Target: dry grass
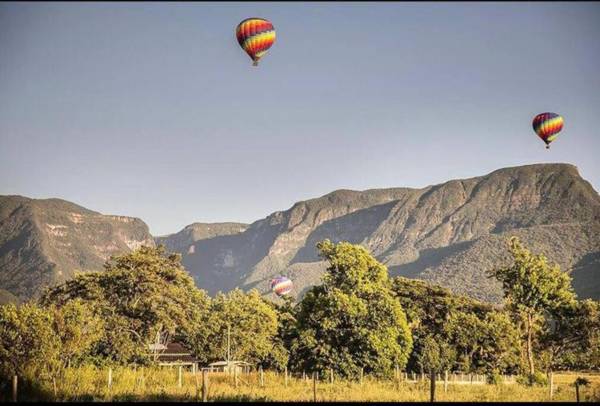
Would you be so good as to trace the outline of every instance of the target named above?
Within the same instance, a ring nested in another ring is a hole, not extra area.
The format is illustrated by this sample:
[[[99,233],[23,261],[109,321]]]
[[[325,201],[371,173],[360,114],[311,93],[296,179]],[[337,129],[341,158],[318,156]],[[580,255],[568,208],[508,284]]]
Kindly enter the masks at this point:
[[[91,366],[68,370],[63,380],[57,382],[57,395],[55,399],[51,383],[42,381],[40,393],[44,393],[48,400],[89,401],[200,401],[202,380],[199,372],[196,376],[187,370],[183,374],[183,386],[178,388],[178,372],[176,368],[144,368],[135,370],[130,368],[114,368],[113,373],[113,383],[110,391],[107,384],[107,369],[98,369]],[[290,377],[286,387],[283,375],[265,371],[265,387],[260,387],[258,373],[242,374],[237,389],[233,378],[225,374],[209,373],[209,401],[313,401],[313,385],[311,380],[306,381],[298,377]],[[376,380],[367,376],[362,383],[339,380],[333,383],[317,381],[317,401],[429,401],[429,381],[414,383]],[[514,383],[494,385],[449,385],[446,394],[441,383],[437,385],[436,401],[550,401],[548,387],[529,387]],[[585,376],[592,381],[591,385],[582,389],[582,401],[600,401],[600,375],[562,373],[554,375],[555,388],[554,401],[575,401],[575,389],[572,384],[578,376]]]

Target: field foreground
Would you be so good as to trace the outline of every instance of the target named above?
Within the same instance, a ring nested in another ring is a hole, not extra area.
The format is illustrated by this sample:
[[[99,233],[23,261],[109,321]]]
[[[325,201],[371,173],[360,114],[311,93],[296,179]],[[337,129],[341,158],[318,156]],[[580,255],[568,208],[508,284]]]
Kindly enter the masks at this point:
[[[63,378],[56,381],[56,390],[52,382],[40,381],[34,384],[22,380],[19,386],[19,400],[76,401],[197,401],[202,400],[202,374],[183,370],[179,387],[179,369],[172,368],[116,368],[112,370],[112,383],[110,389],[108,383],[108,370],[91,367],[68,369]],[[282,373],[265,372],[262,387],[258,372],[240,375],[236,386],[234,377],[221,373],[208,373],[208,401],[313,401],[313,380],[295,375],[287,378],[287,383]],[[362,382],[335,379],[334,384],[322,380],[316,382],[316,401],[430,401],[429,381],[418,382],[408,381],[379,380],[366,376]],[[529,387],[516,383],[484,384],[463,384],[450,382],[446,392],[442,381],[438,381],[436,389],[436,401],[550,401],[549,385]],[[600,375],[568,373],[556,373],[554,380],[554,392],[553,401],[576,401],[576,392],[573,383],[578,376],[585,376],[591,383],[588,387],[580,387],[580,401],[600,401]],[[3,396],[6,400],[8,385],[3,385]]]

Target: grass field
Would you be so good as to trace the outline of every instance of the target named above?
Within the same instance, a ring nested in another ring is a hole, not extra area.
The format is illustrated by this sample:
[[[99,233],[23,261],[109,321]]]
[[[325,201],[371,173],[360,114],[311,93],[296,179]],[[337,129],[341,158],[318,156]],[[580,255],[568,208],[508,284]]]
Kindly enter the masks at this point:
[[[86,367],[68,370],[63,379],[56,382],[56,393],[51,382],[38,382],[35,388],[22,382],[19,400],[96,401],[196,401],[201,399],[202,375],[185,371],[182,375],[182,387],[178,386],[178,370],[166,368],[160,369],[147,369],[115,368],[112,373],[112,386],[109,391],[107,369]],[[290,377],[286,387],[283,375],[272,372],[264,372],[264,387],[260,386],[258,373],[241,374],[237,389],[233,377],[220,373],[209,373],[208,401],[313,401],[313,380],[304,380],[299,377]],[[317,381],[317,401],[429,401],[429,381],[413,383],[376,380],[366,376],[363,383],[337,380],[333,384]],[[443,384],[437,384],[436,401],[550,401],[548,386],[529,387],[518,384],[448,385],[448,392],[444,392]],[[578,376],[586,376],[593,384],[581,389],[581,401],[600,401],[600,375],[571,374],[555,374],[554,401],[575,401],[575,389],[572,384]]]

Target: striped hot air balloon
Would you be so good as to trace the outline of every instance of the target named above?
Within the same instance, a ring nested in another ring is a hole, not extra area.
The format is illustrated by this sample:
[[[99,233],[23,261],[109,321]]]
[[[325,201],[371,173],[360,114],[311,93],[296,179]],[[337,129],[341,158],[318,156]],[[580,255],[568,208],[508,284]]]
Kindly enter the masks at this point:
[[[283,296],[291,292],[293,285],[292,281],[288,278],[284,276],[279,276],[271,281],[271,290],[279,296]]]
[[[562,130],[564,122],[563,118],[558,114],[549,112],[545,112],[537,115],[534,119],[532,124],[534,130],[537,134],[546,144],[546,148],[549,149],[550,147],[550,143],[555,140],[558,135],[558,133]]]
[[[259,61],[266,53],[275,41],[275,31],[272,23],[265,19],[261,18],[248,18],[239,23],[236,30],[237,39],[239,44],[250,57],[254,61],[253,66],[257,66]]]

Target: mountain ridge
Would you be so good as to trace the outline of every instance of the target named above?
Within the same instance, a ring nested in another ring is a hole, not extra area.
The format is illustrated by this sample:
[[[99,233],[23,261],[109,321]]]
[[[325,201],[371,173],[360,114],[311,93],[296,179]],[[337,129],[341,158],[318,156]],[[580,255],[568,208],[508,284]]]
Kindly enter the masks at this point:
[[[104,215],[61,199],[32,199],[18,195],[0,196],[0,288],[22,299],[37,295],[42,287],[66,280],[76,271],[101,270],[103,262],[111,255],[129,251],[140,245],[164,244],[168,250],[181,253],[183,265],[194,278],[198,286],[212,294],[238,287],[245,289],[256,288],[269,296],[269,282],[275,275],[284,274],[294,281],[293,295],[297,297],[319,281],[326,265],[318,257],[315,245],[319,240],[347,241],[365,246],[390,269],[390,274],[426,280],[479,300],[498,302],[501,298],[499,285],[485,276],[485,269],[507,262],[505,240],[512,235],[519,235],[533,251],[544,253],[573,276],[575,289],[584,297],[600,298],[600,196],[572,164],[552,163],[500,168],[487,174],[463,179],[455,179],[421,188],[395,187],[362,190],[338,189],[318,197],[296,202],[286,210],[280,210],[249,224],[233,222],[207,223],[192,223],[176,233],[152,238],[144,221],[134,217]]]
[[[269,279],[278,273],[285,273],[297,282],[296,296],[318,280],[325,267],[319,261],[314,246],[320,239],[345,240],[364,245],[395,274],[423,278],[451,288],[456,292],[489,301],[498,301],[500,297],[499,285],[471,271],[461,277],[453,264],[465,265],[466,257],[491,267],[483,258],[488,256],[499,261],[506,248],[502,240],[513,234],[535,240],[536,232],[548,239],[568,243],[570,238],[559,230],[564,224],[573,223],[572,233],[586,236],[582,244],[593,253],[600,250],[600,243],[597,238],[600,198],[589,182],[583,180],[574,164],[552,164],[534,164],[496,170],[484,175],[417,188],[389,188],[360,191],[340,189],[316,198],[294,203],[288,210],[278,211],[249,225],[245,231],[235,236],[224,236],[197,242],[193,250],[201,254],[203,262],[196,260],[199,256],[182,254],[184,265],[195,277],[198,284],[213,293],[239,286],[247,289],[254,287],[267,293]],[[531,249],[548,251],[549,245],[534,241]],[[563,267],[574,267],[573,261],[563,261]],[[573,204],[563,205],[563,199]],[[484,292],[477,292],[482,285]]]

